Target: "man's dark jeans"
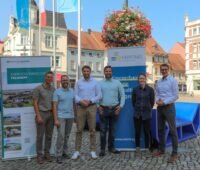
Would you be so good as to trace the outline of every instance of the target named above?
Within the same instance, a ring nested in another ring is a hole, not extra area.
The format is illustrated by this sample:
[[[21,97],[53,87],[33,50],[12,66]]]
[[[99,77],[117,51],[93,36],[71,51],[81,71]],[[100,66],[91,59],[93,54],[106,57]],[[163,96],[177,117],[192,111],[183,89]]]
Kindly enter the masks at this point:
[[[109,130],[108,141],[108,148],[109,150],[114,149],[114,145],[115,131],[115,125],[118,117],[115,113],[115,110],[116,106],[114,107],[103,107],[103,112],[104,113],[100,114],[100,136],[101,150],[104,151],[105,151],[106,143],[107,130]]]
[[[157,108],[158,113],[157,118],[158,116],[158,127],[159,143],[159,147],[160,151],[165,151],[165,139],[166,141],[165,134],[165,126],[166,120],[169,126],[171,136],[172,140],[172,154],[177,154],[178,146],[178,140],[177,136],[176,123],[175,119],[176,115],[175,106],[174,104],[168,104],[170,105],[161,106]]]

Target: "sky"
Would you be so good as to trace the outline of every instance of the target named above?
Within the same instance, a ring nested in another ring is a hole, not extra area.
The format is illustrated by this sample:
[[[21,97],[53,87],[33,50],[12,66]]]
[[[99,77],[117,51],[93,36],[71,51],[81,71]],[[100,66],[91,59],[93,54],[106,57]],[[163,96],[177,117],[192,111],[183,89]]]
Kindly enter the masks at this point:
[[[189,16],[189,20],[193,20],[200,19],[200,9],[199,11],[200,4],[200,0],[129,0],[129,7],[138,7],[151,22],[152,28],[152,35],[161,46],[167,52],[171,49],[176,42],[184,42],[184,16],[187,15]],[[83,31],[87,31],[89,28],[95,31],[101,32],[105,17],[109,15],[113,11],[119,10],[123,8],[124,0],[81,0],[83,8],[81,15],[82,21],[82,27]],[[16,0],[0,0],[0,40],[3,40],[6,36],[8,32],[9,22],[9,16],[16,16]],[[68,29],[72,29],[77,30],[77,12],[73,13],[66,13],[65,18]],[[52,11],[52,0],[46,0],[45,8]],[[40,0],[34,0],[38,3]]]

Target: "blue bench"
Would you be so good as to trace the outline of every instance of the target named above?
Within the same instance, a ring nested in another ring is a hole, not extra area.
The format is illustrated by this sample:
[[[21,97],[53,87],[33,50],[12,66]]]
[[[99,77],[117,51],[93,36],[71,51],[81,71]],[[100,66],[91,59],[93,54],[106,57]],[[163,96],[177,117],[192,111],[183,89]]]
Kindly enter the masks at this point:
[[[200,111],[199,104],[197,103],[192,103],[178,102],[175,104],[176,110],[176,124],[178,137],[178,141],[181,142],[197,136],[197,131],[199,126],[200,120]],[[158,111],[154,110],[152,112],[152,134],[155,139],[159,140],[158,137],[157,117],[157,112]],[[166,144],[167,146],[171,145],[171,137],[168,124],[166,124],[166,140],[167,140]]]

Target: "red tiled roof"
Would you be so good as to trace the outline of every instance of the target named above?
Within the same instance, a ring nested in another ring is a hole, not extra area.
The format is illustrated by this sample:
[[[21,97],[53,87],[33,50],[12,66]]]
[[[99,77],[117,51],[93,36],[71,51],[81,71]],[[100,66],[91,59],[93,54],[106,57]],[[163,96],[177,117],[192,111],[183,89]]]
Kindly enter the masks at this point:
[[[185,62],[183,58],[180,56],[182,55],[171,53],[168,54],[168,59],[172,70],[179,71],[185,71]]]
[[[182,58],[185,59],[185,43],[177,42],[176,42],[172,48],[169,53],[177,54],[181,55]]]
[[[100,50],[106,50],[105,44],[103,42],[101,38],[101,32],[81,32],[81,48],[85,49]],[[67,39],[68,48],[69,47],[77,48],[78,34],[78,32],[74,30],[68,30]]]
[[[146,55],[149,56],[154,56],[155,54],[162,55],[162,54],[166,54],[166,53],[163,49],[153,37],[152,37],[148,39],[147,38],[145,45],[146,49],[145,47],[146,53]]]
[[[185,50],[185,43],[178,42],[179,46],[180,44]]]

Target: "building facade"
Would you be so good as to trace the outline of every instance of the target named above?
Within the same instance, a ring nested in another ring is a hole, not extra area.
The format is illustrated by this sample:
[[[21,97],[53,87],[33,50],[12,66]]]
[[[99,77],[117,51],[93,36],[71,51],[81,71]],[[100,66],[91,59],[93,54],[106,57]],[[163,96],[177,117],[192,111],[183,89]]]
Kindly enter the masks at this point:
[[[164,63],[169,64],[168,62],[168,58],[167,54],[163,49],[153,37],[152,37],[148,39],[147,40],[145,44],[146,60],[146,65],[147,79],[147,83],[153,87],[154,87],[155,84],[157,80],[159,80],[162,76],[160,72],[160,65]]]
[[[4,41],[4,51],[3,56],[36,56],[40,55],[47,56],[51,56],[51,63],[52,71],[56,71],[59,74],[66,73],[67,69],[66,70],[67,64],[66,54],[67,44],[67,28],[65,23],[64,14],[60,13],[56,13],[55,16],[56,29],[55,34],[55,40],[56,52],[55,63],[53,57],[53,21],[52,23],[53,17],[52,18],[53,13],[50,11],[44,11],[42,17],[39,16],[39,10],[34,0],[31,0],[31,17],[30,15],[31,21],[30,28],[26,30],[27,29],[22,29],[18,27],[18,22],[16,18],[10,16],[10,22],[8,34]],[[41,27],[39,27],[39,18],[41,18]]]
[[[88,32],[81,32],[81,55],[80,59],[81,59],[80,67],[82,68],[83,65],[88,65],[90,66],[92,71],[91,75],[97,79],[98,80],[103,78],[103,70],[105,63],[106,53],[106,49],[104,44],[101,40],[101,33],[99,32],[93,32],[93,31],[89,29]],[[76,79],[77,66],[78,56],[78,49],[77,45],[78,37],[78,32],[74,30],[68,30],[67,43],[68,48],[67,49],[67,64],[68,62],[67,72],[70,77],[72,86],[73,86]]]
[[[186,55],[185,61],[186,65],[187,87],[187,92],[193,94],[200,94],[200,19],[196,20],[191,20],[190,22],[188,16],[186,16],[185,19],[185,57]]]

